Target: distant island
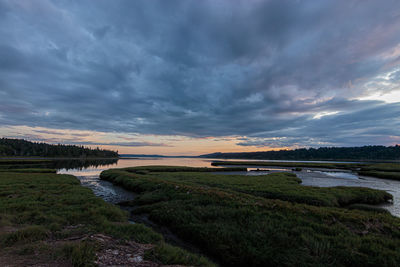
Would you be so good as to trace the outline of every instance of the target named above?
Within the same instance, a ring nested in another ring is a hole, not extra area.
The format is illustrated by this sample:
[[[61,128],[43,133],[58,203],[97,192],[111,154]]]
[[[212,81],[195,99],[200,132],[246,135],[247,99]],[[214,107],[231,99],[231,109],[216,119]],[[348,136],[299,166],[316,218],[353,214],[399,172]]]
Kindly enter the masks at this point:
[[[351,147],[323,147],[315,149],[316,148],[304,148],[292,150],[267,151],[261,152],[250,152],[228,153],[220,153],[220,152],[202,155],[199,157],[208,158],[235,159],[254,159],[277,160],[400,160],[400,148],[399,144],[394,146],[373,146]]]
[[[33,142],[21,139],[0,138],[0,157],[47,157],[78,158],[118,158],[119,156],[117,151],[114,151],[96,148],[97,149],[92,149],[87,147],[74,145],[66,145],[58,144],[56,145],[43,143]]]

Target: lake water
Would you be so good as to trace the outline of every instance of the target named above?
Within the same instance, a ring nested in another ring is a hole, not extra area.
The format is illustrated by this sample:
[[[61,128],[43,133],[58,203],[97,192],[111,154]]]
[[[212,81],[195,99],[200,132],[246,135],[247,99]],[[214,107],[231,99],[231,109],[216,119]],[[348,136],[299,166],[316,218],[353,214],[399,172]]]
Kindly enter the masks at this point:
[[[86,186],[92,189],[94,193],[109,202],[114,203],[130,200],[134,198],[134,194],[110,183],[99,179],[99,174],[104,170],[112,168],[120,168],[137,166],[160,165],[180,166],[201,167],[212,167],[210,163],[217,159],[191,158],[140,158],[130,159],[120,159],[116,163],[68,169],[64,168],[58,170],[58,173],[63,173],[75,175],[81,180],[82,185]],[[298,177],[302,180],[303,185],[324,187],[339,186],[355,186],[366,187],[388,191],[394,198],[393,204],[385,204],[380,206],[390,211],[395,216],[400,217],[400,181],[380,179],[371,177],[359,176],[355,173],[349,171],[314,168],[304,168],[299,172],[295,172]],[[272,172],[287,171],[291,171],[291,168],[274,167],[256,166],[249,166],[248,172],[227,172],[224,174],[261,175],[268,174]],[[250,171],[258,168],[265,171]],[[271,163],[272,166],[274,161],[266,161]]]

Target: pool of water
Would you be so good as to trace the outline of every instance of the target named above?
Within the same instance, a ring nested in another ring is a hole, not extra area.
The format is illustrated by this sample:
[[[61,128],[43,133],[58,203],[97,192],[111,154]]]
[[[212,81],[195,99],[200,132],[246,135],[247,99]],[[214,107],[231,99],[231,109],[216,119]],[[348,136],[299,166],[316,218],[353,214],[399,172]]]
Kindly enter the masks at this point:
[[[80,180],[82,185],[87,187],[91,189],[96,195],[113,204],[117,204],[121,202],[132,200],[135,198],[135,194],[121,187],[114,185],[110,182],[99,179],[99,175],[79,175],[75,176]]]

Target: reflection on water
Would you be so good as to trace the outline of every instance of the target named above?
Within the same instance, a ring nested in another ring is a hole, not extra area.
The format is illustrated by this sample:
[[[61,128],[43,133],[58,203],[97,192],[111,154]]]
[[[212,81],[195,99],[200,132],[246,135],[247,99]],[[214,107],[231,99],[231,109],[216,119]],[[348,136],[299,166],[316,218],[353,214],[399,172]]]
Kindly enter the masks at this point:
[[[66,167],[57,168],[59,173],[63,173],[70,174],[78,176],[87,175],[98,175],[104,170],[112,168],[122,168],[138,166],[160,165],[175,166],[179,166],[202,167],[211,167],[212,159],[190,158],[136,158],[132,159],[126,158],[122,158],[124,159],[115,160],[102,165],[81,166],[78,168],[64,168]]]
[[[82,185],[88,187],[93,190],[94,194],[102,198],[106,201],[115,204],[125,201],[134,200],[135,194],[131,192],[126,190],[121,187],[113,185],[111,182],[100,180],[98,175],[93,175],[89,172],[85,172],[80,176],[75,176],[80,180]]]
[[[315,171],[322,174],[330,176],[337,178],[348,179],[359,179],[358,175],[354,174],[350,172],[341,172],[323,171]]]
[[[115,203],[128,200],[133,199],[134,195],[127,191],[108,182],[99,180],[99,174],[104,170],[112,168],[120,168],[137,166],[160,165],[182,166],[201,167],[211,167],[211,162],[215,161],[214,159],[196,158],[137,158],[133,159],[122,159],[112,162],[107,162],[103,165],[93,165],[86,167],[79,167],[70,169],[63,167],[59,168],[58,172],[70,174],[77,176],[81,181],[83,185],[92,189],[96,195],[100,196],[110,202]],[[394,215],[400,217],[400,181],[379,179],[370,177],[359,176],[355,173],[349,171],[320,169],[314,168],[303,168],[303,170],[294,172],[302,181],[303,185],[323,187],[342,186],[353,186],[366,187],[388,191],[394,198],[393,204],[386,204],[381,206],[388,210]],[[271,167],[260,166],[257,172],[257,166],[248,166],[248,172],[226,172],[218,174],[264,175],[274,172],[291,171],[291,168]]]
[[[266,168],[253,168],[249,167],[246,169],[250,172],[282,172],[291,171],[291,169],[287,168],[276,167]],[[230,165],[229,167],[231,167]],[[246,167],[245,165],[244,167]]]
[[[118,160],[119,159],[58,159],[50,161],[47,163],[34,164],[36,168],[48,168],[60,170],[60,169],[71,170],[82,170],[106,166],[109,166],[111,169],[111,166],[117,164]]]

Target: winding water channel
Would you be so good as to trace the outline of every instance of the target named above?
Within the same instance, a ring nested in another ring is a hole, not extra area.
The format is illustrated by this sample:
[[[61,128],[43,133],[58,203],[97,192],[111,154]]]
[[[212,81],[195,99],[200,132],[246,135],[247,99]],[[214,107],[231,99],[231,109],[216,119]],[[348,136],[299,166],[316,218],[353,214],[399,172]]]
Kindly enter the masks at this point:
[[[159,165],[202,167],[211,167],[211,163],[214,159],[192,158],[136,158],[134,159],[120,159],[115,163],[82,168],[64,169],[59,169],[58,173],[72,174],[79,178],[83,186],[91,188],[96,195],[113,204],[134,199],[135,194],[113,184],[109,182],[100,180],[99,175],[102,171],[112,168],[120,168],[136,166]],[[303,168],[303,170],[295,173],[302,181],[303,185],[324,187],[339,186],[358,186],[384,190],[393,195],[394,199],[392,204],[385,204],[380,206],[390,211],[395,216],[400,217],[400,181],[380,179],[371,177],[360,176],[350,171],[315,168]],[[260,175],[264,175],[272,172],[285,171],[292,171],[291,168],[257,166],[248,166],[248,172],[235,172],[231,173],[227,172],[224,174]],[[262,171],[250,171],[258,168]],[[270,161],[272,166],[274,161]]]

